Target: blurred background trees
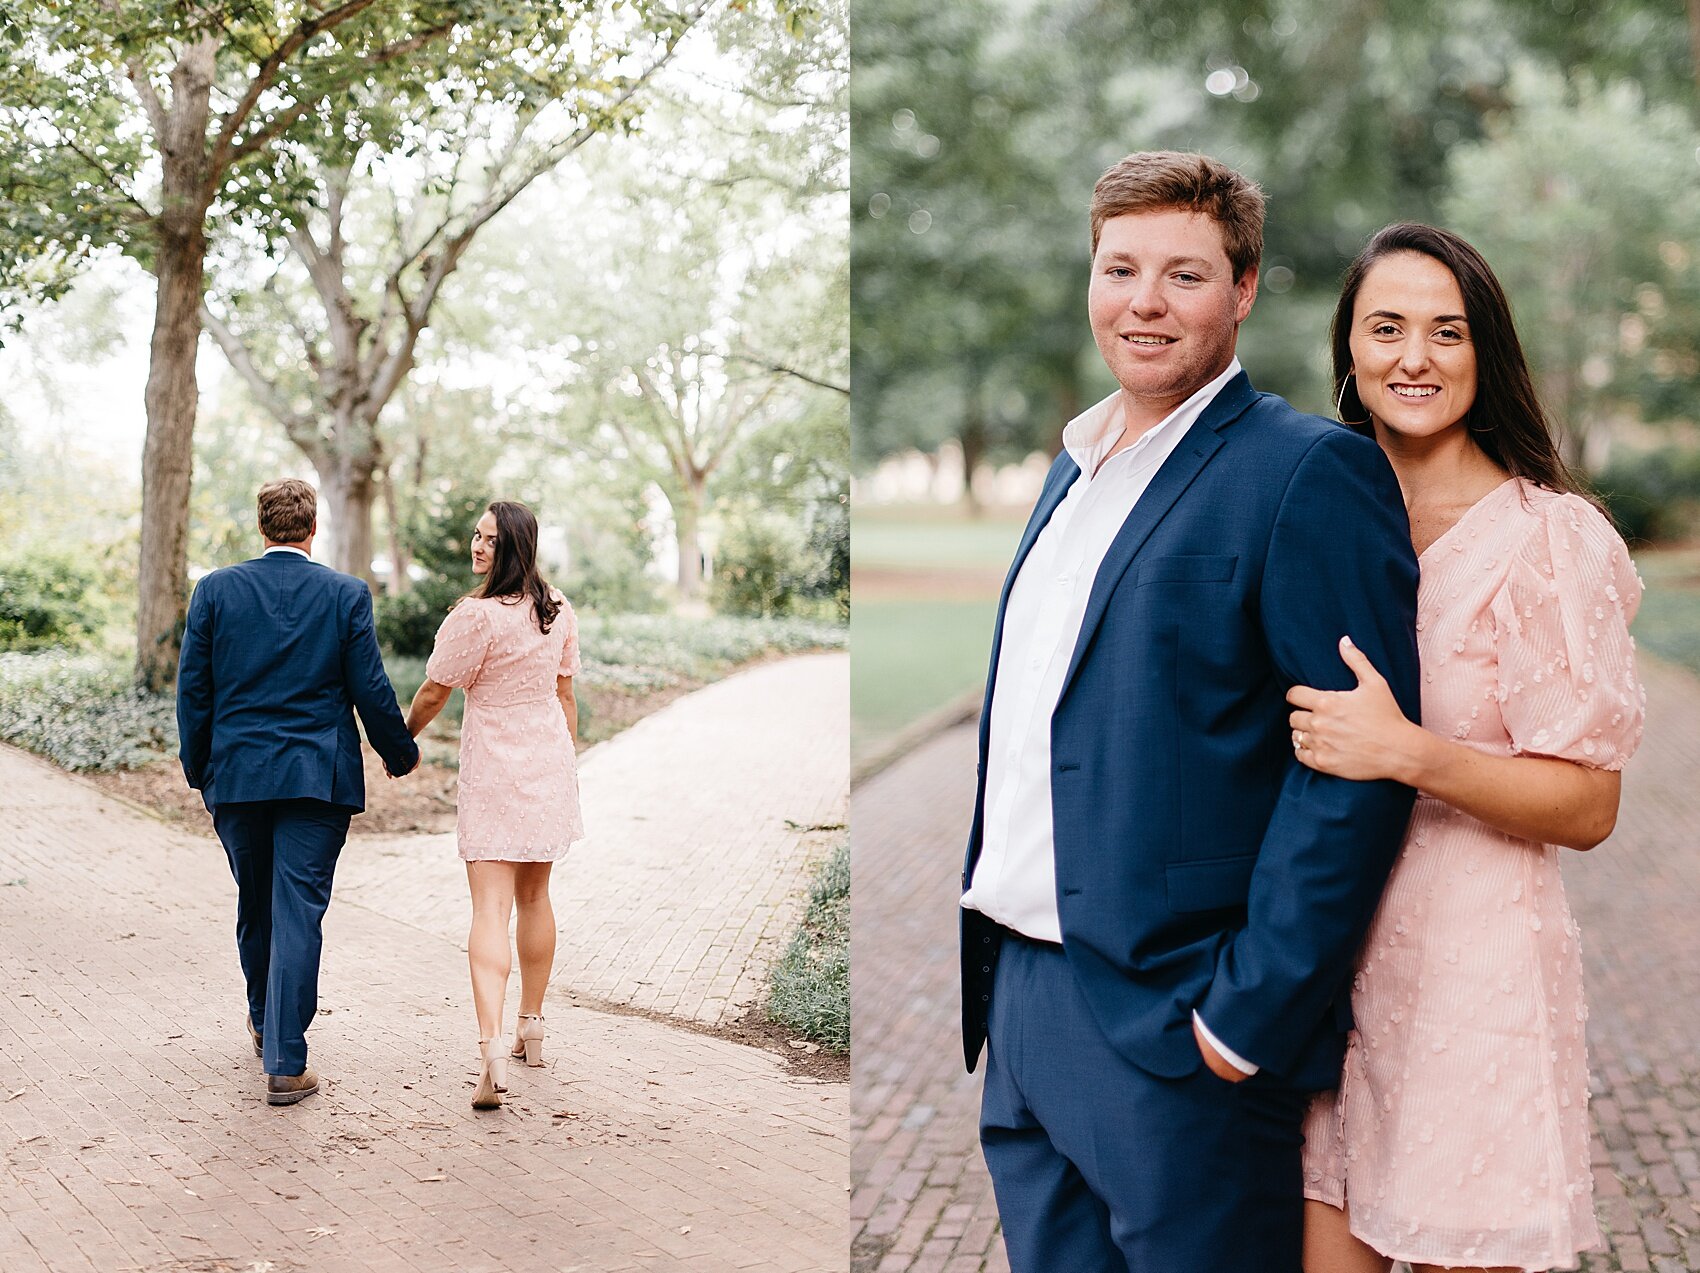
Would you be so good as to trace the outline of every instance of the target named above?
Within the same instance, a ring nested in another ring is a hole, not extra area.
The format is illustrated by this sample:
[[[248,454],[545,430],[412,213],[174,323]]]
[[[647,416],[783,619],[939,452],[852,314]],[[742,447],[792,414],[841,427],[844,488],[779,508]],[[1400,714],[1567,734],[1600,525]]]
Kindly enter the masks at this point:
[[[1666,445],[1688,444],[1700,407],[1700,128],[1700,9],[1650,0],[1481,0],[1451,6],[1388,6],[1376,0],[1239,0],[1187,6],[1128,0],[1035,5],[989,0],[939,7],[908,0],[858,3],[853,226],[856,470],[865,473],[890,455],[956,443],[967,469],[1057,447],[1062,423],[1113,386],[1099,364],[1084,317],[1087,200],[1098,173],[1131,149],[1202,149],[1258,179],[1270,197],[1261,300],[1242,333],[1241,353],[1257,385],[1327,413],[1326,328],[1343,266],[1377,227],[1399,219],[1431,220],[1460,230],[1483,250],[1510,290],[1526,345],[1569,452],[1598,476],[1663,465]]]
[[[540,513],[544,567],[583,611],[788,614],[840,623],[848,593],[848,30],[843,0],[670,0],[333,6],[226,6],[156,0],[96,15],[50,3],[10,7],[0,20],[12,90],[0,109],[0,315],[7,323],[0,367],[14,389],[0,418],[0,575],[62,617],[66,640],[133,657],[143,686],[168,680],[187,585],[205,571],[254,554],[254,488],[287,473],[320,487],[324,559],[369,580],[391,651],[421,652],[450,601],[470,587],[465,542],[485,500],[523,498]],[[199,258],[166,269],[168,190],[155,126],[204,89],[207,168],[197,179]],[[97,631],[60,603],[67,587],[93,598]],[[144,409],[142,383],[165,366],[173,389]],[[192,309],[162,295],[162,269],[195,295]],[[185,506],[155,476],[181,464]],[[751,590],[720,582],[755,571],[769,582]],[[208,84],[183,69],[211,59]],[[167,300],[177,325],[161,344]]]

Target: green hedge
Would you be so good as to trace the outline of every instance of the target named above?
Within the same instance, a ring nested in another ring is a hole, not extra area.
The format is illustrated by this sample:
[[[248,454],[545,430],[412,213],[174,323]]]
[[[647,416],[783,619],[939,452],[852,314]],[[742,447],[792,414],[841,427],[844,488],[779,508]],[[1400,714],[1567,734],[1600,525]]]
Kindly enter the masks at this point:
[[[176,752],[175,706],[170,696],[141,694],[131,687],[129,667],[90,656],[73,658],[60,654],[4,654],[0,656],[0,739],[28,749],[72,771],[105,771],[138,767]]]
[[[31,651],[57,647],[77,647],[100,627],[101,617],[91,598],[97,582],[90,569],[62,558],[39,556],[0,562],[0,651]]]

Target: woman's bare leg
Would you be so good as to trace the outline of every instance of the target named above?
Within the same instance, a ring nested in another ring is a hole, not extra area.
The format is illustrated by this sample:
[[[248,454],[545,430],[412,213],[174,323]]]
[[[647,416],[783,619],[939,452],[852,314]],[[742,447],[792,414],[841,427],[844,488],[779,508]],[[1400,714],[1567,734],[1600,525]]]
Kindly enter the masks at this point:
[[[1305,1273],[1389,1273],[1393,1263],[1350,1233],[1348,1211],[1308,1198],[1305,1203],[1303,1265]]]
[[[516,864],[510,861],[468,861],[466,867],[472,902],[472,918],[468,941],[469,964],[480,1041],[492,1039],[501,1034],[506,987],[511,967],[509,922],[514,906]]]
[[[524,1015],[542,1015],[544,998],[556,950],[556,923],[549,892],[550,873],[553,862],[517,862],[514,892],[517,914],[516,935],[521,981],[519,1012]]]

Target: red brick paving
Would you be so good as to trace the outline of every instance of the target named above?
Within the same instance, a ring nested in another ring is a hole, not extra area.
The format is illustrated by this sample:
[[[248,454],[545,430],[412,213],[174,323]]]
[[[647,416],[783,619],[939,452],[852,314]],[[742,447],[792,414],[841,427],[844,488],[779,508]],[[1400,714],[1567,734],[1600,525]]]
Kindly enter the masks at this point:
[[[855,880],[851,1198],[853,1273],[989,1273],[1007,1269],[993,1199],[976,1140],[979,1078],[963,1074],[957,1023],[955,903],[974,778],[974,725],[949,730],[859,787],[851,798]],[[1650,714],[1644,746],[1627,771],[1619,826],[1607,845],[1565,859],[1566,886],[1583,933],[1590,1013],[1596,1203],[1609,1250],[1584,1258],[1585,1273],[1682,1273],[1700,1269],[1700,679],[1644,655]]]
[[[267,1108],[260,1069],[242,1026],[243,995],[234,946],[234,886],[217,840],[152,821],[25,754],[0,747],[0,1272],[137,1271],[141,1273],[528,1273],[843,1269],[845,1256],[845,1087],[790,1077],[771,1054],[641,1018],[572,1007],[561,981],[551,988],[546,1069],[513,1068],[506,1108],[476,1116],[469,1102],[477,1052],[461,945],[380,906],[337,897],[327,917],[321,1010],[308,1041],[325,1090],[295,1107]],[[408,895],[405,859],[397,859],[397,899]]]

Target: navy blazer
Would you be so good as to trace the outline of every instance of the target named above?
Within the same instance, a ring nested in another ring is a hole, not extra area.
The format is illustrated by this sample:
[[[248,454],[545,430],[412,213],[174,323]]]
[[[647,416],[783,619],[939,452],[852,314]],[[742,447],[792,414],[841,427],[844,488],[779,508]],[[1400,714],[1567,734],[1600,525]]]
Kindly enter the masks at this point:
[[[365,583],[291,552],[277,552],[212,572],[199,581],[191,598],[178,669],[177,704],[181,764],[190,787],[200,790],[209,809],[221,803],[310,798],[357,810],[364,809],[363,762],[353,710],[357,708],[371,743],[392,775],[410,771],[419,757],[385,671],[374,631],[372,598]]]
[[[1345,690],[1356,684],[1336,645],[1347,634],[1386,677],[1406,715],[1418,719],[1419,701],[1415,622],[1417,567],[1401,493],[1389,464],[1374,441],[1256,391],[1242,372],[1223,388],[1164,463],[1113,540],[1096,577],[1051,723],[1053,822],[1058,907],[1064,950],[1097,1022],[1118,1051],[1152,1074],[1181,1078],[1202,1064],[1190,1026],[1194,1008],[1229,1048],[1294,1086],[1333,1086],[1343,1052],[1354,957],[1400,845],[1416,793],[1394,782],[1356,782],[1316,773],[1294,759],[1285,693],[1294,684]],[[963,878],[966,889],[981,847],[991,697],[1010,586],[1034,541],[1080,471],[1065,451],[1051,469],[1004,586],[980,726],[977,795]],[[973,1070],[984,1039],[1000,928],[977,911],[962,911],[963,1021],[966,1060]]]

